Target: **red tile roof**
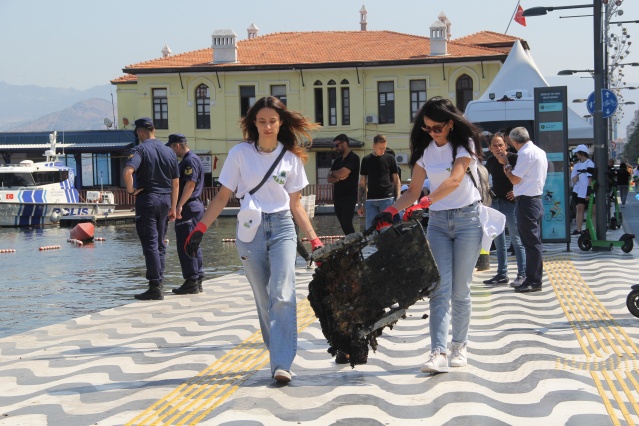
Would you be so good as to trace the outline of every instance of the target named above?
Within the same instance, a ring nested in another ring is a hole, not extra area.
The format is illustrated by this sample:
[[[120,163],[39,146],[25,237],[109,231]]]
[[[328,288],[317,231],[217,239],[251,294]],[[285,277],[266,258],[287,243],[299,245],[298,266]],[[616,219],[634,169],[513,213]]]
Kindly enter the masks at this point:
[[[473,57],[504,59],[504,50],[474,45],[472,37],[478,42],[491,41],[498,43],[508,42],[513,43],[516,38],[497,33],[485,32],[479,33],[449,42],[447,56],[430,56],[430,38],[388,31],[327,31],[325,32],[285,32],[269,34],[237,42],[238,63],[212,64],[213,53],[211,48],[203,49],[151,60],[127,66],[123,71],[135,74],[149,70],[172,70],[176,68],[193,68],[237,67],[256,66],[260,67],[293,65],[298,64],[322,64],[359,62],[374,63],[378,62],[413,61],[426,62],[430,59],[449,60],[456,58]],[[127,76],[112,80],[113,83],[131,82],[131,79],[121,80]],[[464,43],[459,40],[469,40]]]
[[[476,46],[480,46],[488,48],[495,49],[508,53],[512,47],[513,43],[518,40],[524,44],[527,42],[520,38],[490,31],[481,31],[453,40],[457,43]]]

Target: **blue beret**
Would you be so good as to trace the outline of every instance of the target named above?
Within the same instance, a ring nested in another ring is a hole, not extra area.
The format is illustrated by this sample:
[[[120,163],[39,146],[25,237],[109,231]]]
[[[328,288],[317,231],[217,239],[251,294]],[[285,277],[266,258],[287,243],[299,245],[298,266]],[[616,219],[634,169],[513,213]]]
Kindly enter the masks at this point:
[[[187,143],[187,141],[186,137],[182,134],[172,134],[168,136],[168,141],[165,146],[169,146],[174,143]]]
[[[143,128],[151,130],[155,129],[153,122],[150,118],[146,117],[135,120],[135,128]]]

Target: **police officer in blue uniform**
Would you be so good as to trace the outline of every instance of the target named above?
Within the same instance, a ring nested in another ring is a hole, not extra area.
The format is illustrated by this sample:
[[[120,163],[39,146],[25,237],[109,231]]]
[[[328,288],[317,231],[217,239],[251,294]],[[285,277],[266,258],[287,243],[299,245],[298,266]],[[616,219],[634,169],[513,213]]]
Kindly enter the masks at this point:
[[[202,292],[203,268],[202,250],[198,248],[196,255],[192,257],[188,256],[185,252],[184,246],[187,238],[201,219],[204,212],[204,206],[201,199],[204,185],[204,173],[202,161],[197,155],[190,150],[186,137],[181,134],[171,134],[166,145],[181,159],[179,166],[179,193],[176,214],[175,226],[177,249],[183,276],[185,280],[181,287],[171,290],[176,294],[196,294]]]
[[[141,143],[132,149],[123,172],[123,176],[127,192],[135,197],[136,229],[142,245],[146,266],[146,277],[149,281],[149,289],[143,293],[134,296],[137,300],[160,300],[164,299],[163,290],[163,281],[166,247],[164,240],[169,220],[175,220],[179,185],[179,174],[177,158],[173,151],[155,138],[155,128],[150,118],[142,118],[135,121],[135,132]],[[133,177],[134,172],[136,177],[136,188],[134,188]]]

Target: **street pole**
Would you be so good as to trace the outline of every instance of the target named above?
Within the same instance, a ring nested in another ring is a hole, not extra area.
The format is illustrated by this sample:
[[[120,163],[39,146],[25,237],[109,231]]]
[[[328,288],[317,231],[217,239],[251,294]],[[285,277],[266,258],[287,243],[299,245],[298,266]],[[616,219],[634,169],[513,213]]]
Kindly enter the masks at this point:
[[[601,0],[593,0],[593,14],[594,80],[594,103],[593,120],[594,152],[595,164],[597,171],[596,179],[598,184],[596,191],[596,240],[605,240],[607,228],[607,213],[606,208],[607,188],[608,144],[606,133],[606,122],[603,116],[602,90],[604,86],[605,77],[604,72],[603,32],[602,29],[602,4]],[[611,249],[603,246],[598,249],[609,251]]]

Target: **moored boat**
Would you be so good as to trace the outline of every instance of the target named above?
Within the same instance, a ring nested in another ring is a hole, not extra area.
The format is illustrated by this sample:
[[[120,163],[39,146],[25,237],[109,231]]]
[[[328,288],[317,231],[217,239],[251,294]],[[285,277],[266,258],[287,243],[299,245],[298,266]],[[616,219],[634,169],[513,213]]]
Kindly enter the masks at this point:
[[[37,163],[30,160],[24,160],[18,164],[0,165],[0,226],[11,227],[57,224],[61,216],[96,215],[115,210],[112,193],[102,192],[99,202],[87,202],[80,200],[79,194],[74,185],[75,171],[58,160],[55,148],[57,132],[50,135],[51,148],[45,152],[46,161]]]

